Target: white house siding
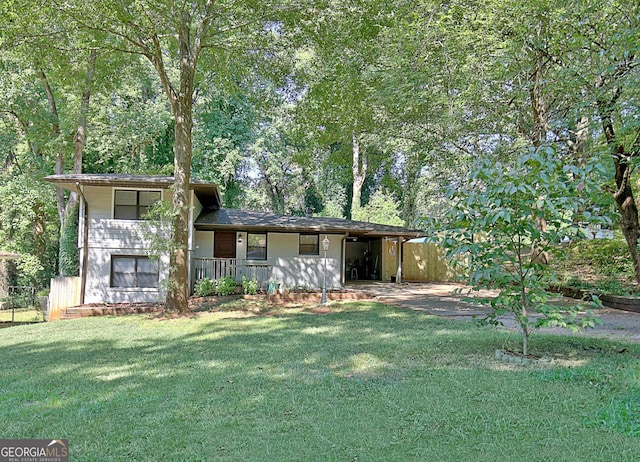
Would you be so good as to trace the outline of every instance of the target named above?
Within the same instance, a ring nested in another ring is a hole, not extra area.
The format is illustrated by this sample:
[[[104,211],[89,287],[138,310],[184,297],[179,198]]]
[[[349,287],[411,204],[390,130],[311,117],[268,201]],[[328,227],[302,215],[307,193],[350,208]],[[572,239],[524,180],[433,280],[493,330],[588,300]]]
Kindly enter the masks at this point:
[[[214,231],[195,231],[194,236],[194,241],[193,256],[196,258],[212,258],[214,249]]]
[[[139,249],[109,248],[100,248],[90,247],[88,256],[91,263],[88,267],[85,294],[85,303],[126,303],[159,302],[165,301],[166,293],[163,281],[167,281],[169,264],[168,257],[160,258],[160,288],[110,288],[111,257],[121,255],[131,256],[138,255],[148,255]]]
[[[292,288],[297,286],[315,289],[321,288],[323,284],[324,266],[324,252],[322,246],[322,241],[326,235],[319,235],[319,256],[299,255],[299,233],[268,233],[267,240],[267,263],[271,268],[271,280]],[[327,253],[327,273],[326,288],[341,288],[341,277],[342,235],[327,235],[330,242],[329,249]]]
[[[191,191],[190,196],[193,205],[192,206],[190,212],[190,220],[189,247],[190,251],[193,252],[193,256],[200,256],[197,251],[197,247],[199,246],[198,235],[199,231],[196,231],[193,225],[195,219],[199,216],[203,209],[203,208],[200,202],[197,198],[193,191]]]
[[[113,220],[113,188],[95,187],[86,187],[84,192],[88,205],[89,226],[88,233],[88,259],[89,263],[86,274],[85,303],[119,303],[156,302],[163,301],[166,296],[166,291],[163,287],[168,275],[168,256],[160,257],[160,288],[110,288],[111,256],[127,256],[148,255],[150,240],[147,233],[143,232],[143,225],[149,222],[129,220]],[[166,189],[163,193],[163,198],[167,197]],[[155,234],[161,231],[155,228]]]
[[[240,282],[245,270],[248,274],[252,270],[245,265],[269,265],[269,281],[278,282],[284,287],[302,287],[316,289],[321,288],[323,283],[324,259],[324,253],[321,242],[326,235],[319,235],[319,246],[320,250],[318,256],[299,255],[299,233],[267,233],[267,260],[246,260],[246,253],[247,233],[241,231],[238,235],[242,242],[236,242],[236,252],[238,264],[238,271],[237,278]],[[327,255],[327,288],[341,288],[342,235],[328,235],[330,246]],[[195,231],[193,256],[197,258],[211,258],[213,254],[213,244],[214,236],[212,231]]]

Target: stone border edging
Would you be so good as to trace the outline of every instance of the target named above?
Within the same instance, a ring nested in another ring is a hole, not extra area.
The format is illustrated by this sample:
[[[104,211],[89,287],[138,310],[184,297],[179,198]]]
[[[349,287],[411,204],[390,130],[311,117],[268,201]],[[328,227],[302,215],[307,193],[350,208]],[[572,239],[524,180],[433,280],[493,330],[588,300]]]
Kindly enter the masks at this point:
[[[534,358],[519,356],[512,353],[508,351],[497,349],[495,352],[495,359],[509,364],[522,365],[545,364],[545,365],[554,363],[554,358],[545,357],[534,359]]]

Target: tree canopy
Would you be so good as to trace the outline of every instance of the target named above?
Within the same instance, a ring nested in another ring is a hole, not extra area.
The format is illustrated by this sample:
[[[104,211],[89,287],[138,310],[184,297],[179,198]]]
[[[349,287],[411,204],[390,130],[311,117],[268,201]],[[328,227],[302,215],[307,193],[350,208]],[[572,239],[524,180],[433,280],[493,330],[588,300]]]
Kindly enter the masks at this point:
[[[150,1],[83,0],[42,2],[0,1],[0,155],[5,192],[0,209],[2,216],[15,216],[22,203],[10,200],[24,184],[36,184],[43,194],[29,195],[28,210],[45,210],[42,222],[13,223],[2,246],[36,262],[36,285],[46,285],[44,273],[66,258],[56,234],[73,218],[75,198],[40,184],[41,177],[57,172],[88,172],[168,173],[176,177],[173,202],[175,212],[173,261],[175,290],[171,290],[168,305],[177,311],[186,307],[186,186],[192,177],[218,182],[227,206],[299,214],[311,209],[315,214],[411,224],[422,217],[444,214],[448,207],[443,187],[464,187],[474,160],[508,161],[526,149],[552,146],[562,164],[581,166],[599,156],[607,169],[594,178],[607,193],[588,206],[609,212],[624,234],[640,280],[636,169],[640,146],[639,87],[640,7],[635,0],[580,1],[453,0],[449,2],[357,0],[311,2]],[[32,248],[22,230],[26,224],[42,233],[41,250]],[[57,204],[57,214],[51,214],[50,203]]]

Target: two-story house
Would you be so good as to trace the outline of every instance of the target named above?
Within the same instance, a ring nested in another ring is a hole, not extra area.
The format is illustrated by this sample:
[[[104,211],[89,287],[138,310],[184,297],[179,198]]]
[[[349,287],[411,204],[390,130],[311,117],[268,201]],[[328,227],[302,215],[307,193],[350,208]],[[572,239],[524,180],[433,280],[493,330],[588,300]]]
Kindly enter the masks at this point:
[[[324,285],[326,264],[326,288],[342,288],[348,280],[363,279],[401,280],[402,267],[402,243],[408,239],[421,236],[422,232],[406,228],[330,218],[287,216],[264,212],[226,209],[222,206],[217,184],[194,181],[190,185],[189,270],[191,288],[197,279],[230,276],[240,282],[243,276],[257,280],[264,289],[272,281],[282,286],[318,289]],[[168,268],[168,255],[150,256],[152,233],[168,233],[159,226],[155,228],[145,221],[145,214],[154,203],[160,200],[171,200],[173,177],[111,174],[71,174],[48,176],[46,180],[60,187],[77,193],[80,197],[79,246],[81,264],[82,296],[83,303],[155,302],[164,300]],[[325,257],[323,242],[328,243]]]

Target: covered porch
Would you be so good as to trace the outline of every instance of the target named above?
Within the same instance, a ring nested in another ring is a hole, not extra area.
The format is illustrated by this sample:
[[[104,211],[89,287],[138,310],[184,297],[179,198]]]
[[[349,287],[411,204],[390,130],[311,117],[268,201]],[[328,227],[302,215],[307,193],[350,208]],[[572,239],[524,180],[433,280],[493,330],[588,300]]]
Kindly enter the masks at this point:
[[[217,280],[226,277],[230,277],[240,284],[243,277],[252,280],[257,280],[259,289],[266,289],[269,284],[271,273],[271,266],[267,264],[248,262],[244,259],[232,258],[214,258],[192,257],[191,286],[193,288],[196,282],[203,279],[208,279]]]

